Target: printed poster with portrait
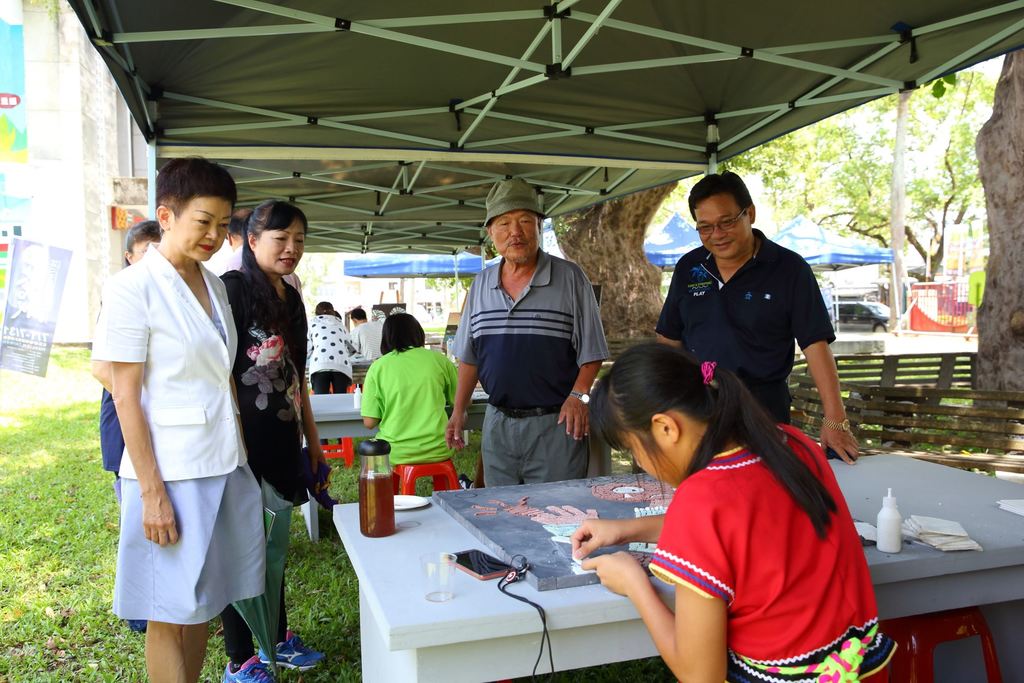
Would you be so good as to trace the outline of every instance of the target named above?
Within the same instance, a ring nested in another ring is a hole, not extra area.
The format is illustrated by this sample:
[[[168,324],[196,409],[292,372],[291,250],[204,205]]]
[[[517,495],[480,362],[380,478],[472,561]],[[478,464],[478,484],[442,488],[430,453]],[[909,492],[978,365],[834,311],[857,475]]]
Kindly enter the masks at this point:
[[[63,290],[69,269],[72,251],[23,239],[14,239],[8,280],[7,297],[0,340],[0,368],[45,377]]]
[[[371,320],[382,322],[388,316],[398,313],[407,313],[407,308],[405,303],[389,303],[387,304],[373,304],[371,311]]]

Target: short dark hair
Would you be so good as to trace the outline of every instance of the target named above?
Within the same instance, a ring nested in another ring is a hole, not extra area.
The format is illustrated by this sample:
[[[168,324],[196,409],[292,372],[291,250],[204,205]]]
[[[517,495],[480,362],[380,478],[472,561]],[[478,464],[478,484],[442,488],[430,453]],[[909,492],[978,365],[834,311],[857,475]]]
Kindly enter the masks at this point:
[[[381,353],[386,354],[392,351],[402,352],[411,348],[417,348],[425,346],[425,334],[422,327],[415,317],[406,313],[394,313],[385,319],[382,330]]]
[[[234,211],[231,216],[228,226],[228,230],[229,234],[239,237],[244,237],[245,229],[249,219],[253,212],[252,208],[241,208]]]
[[[127,232],[125,239],[125,250],[129,252],[133,251],[137,242],[161,242],[162,232],[158,221],[152,220],[137,223],[130,227]],[[129,265],[126,260],[125,265]]]
[[[750,193],[740,176],[732,172],[727,172],[721,175],[715,174],[710,174],[701,179],[691,190],[688,197],[688,203],[691,215],[696,220],[695,210],[698,204],[711,196],[719,194],[730,194],[742,210],[750,207],[753,203]]]
[[[367,315],[365,311],[362,307],[356,307],[350,311],[349,316],[350,314],[351,319],[359,321],[367,321]]]
[[[158,205],[168,206],[177,217],[189,202],[197,197],[213,197],[225,199],[233,206],[237,200],[237,190],[231,175],[220,165],[200,157],[188,157],[171,160],[162,167],[157,177],[156,186],[156,200]]]
[[[327,301],[320,301],[316,306],[314,311],[315,315],[325,315],[334,313],[335,311],[332,303]]]

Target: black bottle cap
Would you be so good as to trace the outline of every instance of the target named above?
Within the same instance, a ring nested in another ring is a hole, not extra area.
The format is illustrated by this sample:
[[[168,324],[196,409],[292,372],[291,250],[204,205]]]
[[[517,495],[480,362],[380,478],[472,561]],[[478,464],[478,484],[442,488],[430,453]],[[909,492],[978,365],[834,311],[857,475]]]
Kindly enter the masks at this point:
[[[360,456],[377,456],[390,454],[391,449],[390,444],[386,440],[373,438],[364,440],[358,445],[358,452]]]

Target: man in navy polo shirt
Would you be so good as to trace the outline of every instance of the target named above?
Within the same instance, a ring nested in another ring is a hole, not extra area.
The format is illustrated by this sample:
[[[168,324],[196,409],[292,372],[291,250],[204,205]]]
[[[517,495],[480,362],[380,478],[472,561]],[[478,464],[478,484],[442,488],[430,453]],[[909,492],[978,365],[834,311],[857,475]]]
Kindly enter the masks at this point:
[[[714,361],[736,373],[775,419],[788,424],[791,400],[787,380],[792,369],[796,342],[800,345],[821,398],[825,414],[820,440],[823,448],[832,448],[848,464],[857,460],[858,444],[850,429],[839,390],[838,375],[829,344],[836,338],[813,272],[801,256],[768,240],[762,232],[753,228],[757,210],[742,179],[734,173],[707,175],[692,188],[688,201],[703,246],[684,255],[677,264],[656,330],[659,341],[691,351],[700,361]]]
[[[586,475],[589,389],[608,352],[593,287],[579,266],[540,251],[540,223],[543,217],[536,190],[519,178],[498,182],[487,195],[485,226],[501,258],[500,263],[482,270],[469,290],[454,344],[459,365],[455,404],[446,432],[448,447],[460,449],[467,408],[478,379],[490,397],[481,435],[485,482],[492,487],[580,478]]]

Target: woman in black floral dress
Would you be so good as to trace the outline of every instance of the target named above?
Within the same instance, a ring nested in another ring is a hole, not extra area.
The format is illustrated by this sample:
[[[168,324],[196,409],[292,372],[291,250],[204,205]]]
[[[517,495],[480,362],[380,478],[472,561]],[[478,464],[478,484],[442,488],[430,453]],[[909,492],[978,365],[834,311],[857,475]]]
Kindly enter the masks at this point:
[[[307,500],[302,477],[302,436],[306,437],[313,472],[324,459],[309,401],[305,377],[307,322],[300,294],[282,278],[293,272],[303,254],[308,221],[300,209],[284,201],[267,201],[255,208],[247,223],[241,270],[224,273],[223,277],[239,337],[233,368],[243,433],[253,474],[272,485],[281,496],[299,505]],[[230,605],[222,614],[226,650],[231,661],[225,673],[225,681],[259,680],[269,657],[262,651],[255,657],[251,631]],[[324,654],[306,648],[298,637],[287,630],[283,585],[276,657],[278,666],[306,670],[320,661]]]

